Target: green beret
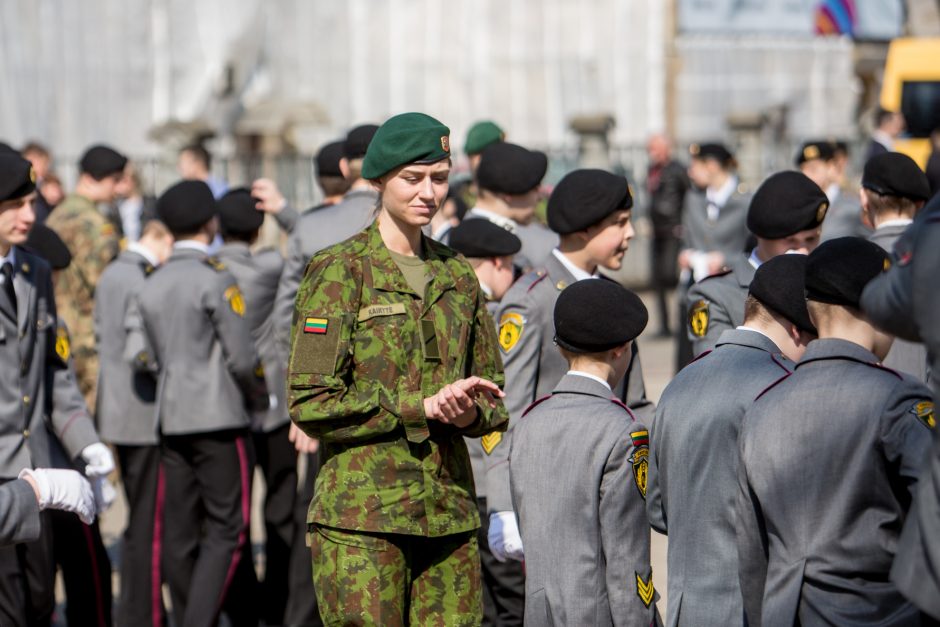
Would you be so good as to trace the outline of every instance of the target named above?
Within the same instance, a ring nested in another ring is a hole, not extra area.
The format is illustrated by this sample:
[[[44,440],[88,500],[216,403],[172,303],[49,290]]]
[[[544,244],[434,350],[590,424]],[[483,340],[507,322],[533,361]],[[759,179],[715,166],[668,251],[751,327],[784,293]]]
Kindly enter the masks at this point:
[[[505,137],[504,131],[492,121],[482,121],[474,124],[468,132],[465,145],[465,152],[469,155],[474,155],[480,153],[489,145],[503,141]]]
[[[362,166],[362,177],[371,180],[377,179],[400,166],[413,163],[422,164],[431,164],[450,157],[449,128],[430,116],[420,113],[405,113],[390,118],[378,129],[369,144]]]

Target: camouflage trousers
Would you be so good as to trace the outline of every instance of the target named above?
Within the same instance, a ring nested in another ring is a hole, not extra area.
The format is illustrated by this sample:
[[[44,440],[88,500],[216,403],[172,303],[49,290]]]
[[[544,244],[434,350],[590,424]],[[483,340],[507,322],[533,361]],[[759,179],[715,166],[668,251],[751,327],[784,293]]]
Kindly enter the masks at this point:
[[[482,607],[480,565],[477,540],[474,531],[436,538],[360,532],[315,526],[310,533],[314,584],[323,622],[326,626],[354,625],[391,627],[409,625],[432,626],[479,626],[482,621]]]

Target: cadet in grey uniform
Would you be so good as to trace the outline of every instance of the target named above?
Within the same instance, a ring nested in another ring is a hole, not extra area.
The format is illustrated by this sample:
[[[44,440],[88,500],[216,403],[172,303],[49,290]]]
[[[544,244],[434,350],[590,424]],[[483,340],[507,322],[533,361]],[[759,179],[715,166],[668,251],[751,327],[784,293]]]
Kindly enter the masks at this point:
[[[489,549],[488,539],[489,521],[487,515],[485,459],[502,437],[500,432],[494,432],[479,438],[465,438],[470,458],[481,522],[478,537],[482,570],[484,614],[483,625],[508,626],[522,624],[524,603],[524,571],[521,564],[514,560],[498,561]],[[474,269],[483,292],[486,296],[488,309],[495,319],[500,300],[511,286],[514,280],[513,256],[522,248],[519,238],[488,220],[466,220],[449,232],[449,244],[455,250],[465,256]]]
[[[858,309],[863,287],[886,268],[887,254],[876,245],[860,238],[841,238],[824,243],[807,258],[806,285],[809,312],[820,338],[810,343],[793,374],[766,390],[747,411],[741,432],[737,516],[739,574],[747,622],[752,625],[917,625],[918,612],[887,579],[901,531],[932,439],[933,407],[929,391],[919,381],[883,367],[880,363],[890,346],[891,336],[877,331]]]
[[[486,219],[516,235],[522,241],[522,248],[515,258],[516,264],[523,273],[544,265],[558,243],[558,236],[537,220],[535,210],[540,198],[540,185],[547,169],[547,156],[541,152],[528,150],[520,146],[504,142],[495,142],[482,151],[476,175],[478,194],[476,205],[468,211],[465,220],[481,218]]]
[[[677,371],[693,358],[691,342],[684,328],[684,322],[687,318],[686,293],[693,283],[719,270],[748,247],[749,235],[745,226],[750,195],[740,183],[735,173],[736,164],[733,155],[720,143],[691,144],[689,151],[691,158],[688,173],[693,184],[685,196],[682,213],[682,239],[679,257],[680,277],[677,295],[680,323],[677,327]]]
[[[548,397],[533,403],[516,424],[510,457],[512,496],[526,553],[526,625],[631,626],[658,624],[650,559],[650,532],[644,504],[647,488],[648,432],[611,390],[629,369],[633,341],[645,327],[649,316],[640,298],[612,281],[582,281],[565,288],[554,306],[555,340],[570,368]]]
[[[738,578],[734,511],[737,488],[737,436],[746,410],[767,387],[789,374],[815,333],[806,308],[804,286],[806,255],[780,255],[761,265],[750,285],[743,325],[723,332],[714,351],[707,352],[678,373],[662,394],[651,427],[647,506],[652,527],[668,536],[668,626],[732,625],[741,623],[743,607]]]
[[[68,344],[57,341],[56,309],[50,267],[44,260],[22,248],[35,219],[32,204],[35,197],[35,175],[29,162],[15,154],[3,153],[0,157],[0,269],[3,279],[0,291],[0,363],[5,374],[0,384],[0,483],[15,480],[24,468],[50,467],[52,439],[58,439],[70,460],[86,463],[88,476],[109,472],[107,465],[113,470],[113,460],[98,438],[73,374],[68,366]],[[49,525],[47,521],[38,540],[0,548],[0,624],[15,626],[49,622],[54,608],[54,575]]]
[[[757,246],[748,254],[741,253],[730,260],[730,267],[693,285],[687,295],[688,310],[687,327],[689,336],[693,342],[693,354],[698,355],[713,348],[723,331],[735,328],[743,323],[745,297],[756,268],[762,263],[780,254],[791,252],[807,254],[819,244],[820,230],[828,208],[828,199],[820,187],[803,174],[791,170],[773,174],[761,184],[751,201],[747,216],[747,228],[757,237]]]
[[[936,195],[918,214],[913,225],[896,244],[894,263],[889,271],[873,280],[865,289],[862,299],[862,309],[879,326],[910,341],[923,341],[928,350],[932,372],[940,372],[940,328],[935,321],[940,306],[940,293],[937,270],[940,266],[940,195]],[[905,596],[935,620],[940,620],[940,543],[936,531],[940,526],[940,438],[934,438],[933,448],[921,474],[919,488],[898,545],[891,578]],[[933,377],[930,382],[934,400],[940,397],[940,379]]]
[[[277,283],[284,265],[282,257],[276,250],[268,248],[253,252],[250,247],[256,242],[265,216],[256,207],[249,189],[238,188],[230,191],[219,200],[219,222],[224,244],[215,255],[235,277],[245,301],[245,316],[264,369],[265,380],[272,399],[271,406],[267,411],[255,416],[252,422],[252,436],[257,464],[261,468],[266,488],[263,508],[265,529],[265,576],[261,588],[261,615],[266,624],[283,624],[289,591],[288,578],[292,547],[295,535],[294,510],[297,493],[297,453],[288,437],[290,424],[286,403],[286,362],[280,359],[274,331],[273,308]]]
[[[144,225],[140,239],[131,243],[102,273],[96,291],[94,318],[98,352],[100,360],[96,420],[102,439],[115,446],[121,473],[121,479],[128,505],[128,521],[122,537],[121,566],[121,596],[117,611],[117,622],[121,625],[146,625],[163,620],[162,594],[155,594],[161,587],[159,555],[154,556],[154,529],[160,461],[160,449],[155,409],[156,379],[151,372],[139,372],[125,359],[127,335],[126,322],[130,307],[144,281],[168,256],[172,246],[172,236],[162,223],[152,220]]]
[[[929,185],[925,174],[909,156],[893,152],[878,155],[865,164],[860,193],[864,220],[875,228],[869,239],[890,253],[898,239],[912,223],[915,215],[930,196]],[[912,375],[922,382],[928,382],[927,355],[925,345],[897,338],[884,361],[884,365]]]
[[[553,230],[560,234],[560,244],[544,267],[524,276],[513,285],[501,302],[499,318],[499,341],[506,375],[505,404],[510,416],[509,430],[490,443],[492,450],[486,460],[486,489],[490,521],[489,542],[492,553],[500,559],[511,557],[521,560],[522,548],[519,542],[509,493],[508,458],[513,425],[532,402],[551,392],[567,370],[565,361],[555,347],[551,312],[560,292],[568,285],[583,279],[604,280],[596,273],[599,267],[615,270],[620,268],[630,240],[634,233],[630,220],[633,201],[625,178],[600,170],[587,169],[570,172],[556,187],[548,203],[548,221]],[[633,357],[627,374],[613,392],[643,420],[652,416],[653,406],[646,396],[638,350],[632,345]]]
[[[207,185],[199,181],[183,181],[169,188],[157,201],[157,214],[177,239],[167,263],[147,279],[139,292],[140,323],[149,351],[139,352],[134,362],[158,370],[157,418],[162,438],[162,461],[165,483],[165,500],[156,505],[163,514],[163,563],[165,579],[169,585],[175,621],[178,625],[214,625],[248,538],[252,446],[249,437],[249,411],[267,411],[269,400],[246,314],[246,303],[233,275],[206,253],[217,229],[217,206]],[[246,616],[233,616],[233,620],[247,620]]]
[[[373,221],[378,201],[378,195],[370,182],[361,176],[362,163],[368,146],[378,127],[370,124],[355,127],[347,134],[344,144],[344,157],[339,164],[350,185],[350,189],[339,203],[302,215],[288,241],[285,263],[276,294],[274,314],[275,330],[283,361],[287,361],[294,301],[308,262],[314,254],[327,247],[340,242],[361,231]]]

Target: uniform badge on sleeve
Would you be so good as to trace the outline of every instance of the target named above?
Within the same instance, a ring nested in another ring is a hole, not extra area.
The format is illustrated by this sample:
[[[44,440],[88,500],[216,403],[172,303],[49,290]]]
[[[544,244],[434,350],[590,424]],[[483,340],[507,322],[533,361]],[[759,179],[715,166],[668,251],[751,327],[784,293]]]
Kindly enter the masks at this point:
[[[648,581],[644,581],[641,575],[635,572],[637,592],[638,596],[644,604],[644,606],[648,608],[654,599],[655,593],[652,576],[651,573]]]
[[[63,328],[58,328],[55,346],[56,353],[63,362],[67,362],[70,356],[70,344],[68,332]]]
[[[509,312],[511,313],[504,313],[501,317],[499,327],[499,344],[502,350],[507,353],[516,345],[520,338],[523,331],[525,322],[521,314]]]
[[[311,317],[306,317],[304,323],[303,332],[306,334],[326,334],[328,330],[328,319]]]
[[[646,499],[647,490],[649,441],[649,434],[647,429],[630,433],[633,446],[633,453],[629,459],[632,465],[634,480],[642,498]]]
[[[237,286],[233,285],[225,289],[224,297],[227,302],[234,313],[241,317],[243,317],[245,313],[245,304],[244,299],[240,290]]]
[[[933,429],[935,428],[936,424],[934,413],[934,403],[930,401],[921,401],[913,405],[910,411],[916,418],[925,424],[928,428]]]
[[[699,300],[693,304],[688,315],[688,323],[693,336],[700,338],[704,337],[708,330],[709,318],[709,302],[705,300]]]
[[[481,442],[484,452],[488,455],[490,455],[497,445],[501,442],[503,434],[497,431],[495,431],[485,435],[481,438]]]

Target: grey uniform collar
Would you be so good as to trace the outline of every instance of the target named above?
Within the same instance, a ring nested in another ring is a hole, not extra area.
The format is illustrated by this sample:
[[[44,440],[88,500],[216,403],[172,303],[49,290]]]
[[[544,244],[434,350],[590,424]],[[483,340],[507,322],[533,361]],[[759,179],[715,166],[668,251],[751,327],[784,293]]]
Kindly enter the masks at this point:
[[[554,255],[549,255],[544,267],[550,282],[559,292],[569,285],[575,283],[576,279]]]
[[[754,277],[756,270],[749,260],[749,254],[743,253],[734,257],[729,265],[735,278],[741,287],[746,288],[749,286]]]
[[[776,356],[782,356],[780,349],[770,338],[758,332],[744,329],[729,329],[722,332],[716,344],[716,348],[726,344],[730,344],[754,348],[763,350]]]
[[[824,338],[811,341],[802,358],[797,364],[797,368],[809,362],[828,359],[845,359],[875,365],[880,363],[879,359],[871,352],[858,344],[846,340],[834,338]]]
[[[610,400],[613,396],[612,392],[603,385],[589,378],[581,376],[566,374],[555,387],[552,394],[572,393],[599,397],[606,400]]]
[[[195,259],[199,260],[206,259],[209,255],[202,251],[194,248],[184,247],[174,247],[174,248],[168,261],[172,261],[188,259]]]
[[[222,245],[219,249],[216,254],[219,257],[233,257],[237,256],[246,257],[250,257],[251,253],[249,245],[244,242],[229,242]]]

